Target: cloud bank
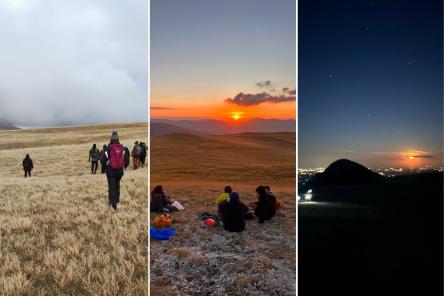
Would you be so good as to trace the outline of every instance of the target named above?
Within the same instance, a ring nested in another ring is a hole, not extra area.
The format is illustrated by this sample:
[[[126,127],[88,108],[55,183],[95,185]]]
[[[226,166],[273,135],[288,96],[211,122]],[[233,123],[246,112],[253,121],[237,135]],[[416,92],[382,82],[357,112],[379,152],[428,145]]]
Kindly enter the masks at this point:
[[[253,106],[258,105],[264,103],[278,103],[296,101],[296,96],[280,95],[272,95],[266,92],[259,93],[255,94],[244,93],[240,92],[233,98],[228,98],[224,100],[226,103],[238,105],[243,106]]]
[[[148,23],[148,1],[132,0],[127,1],[107,0],[88,1],[84,0],[52,1],[48,0],[2,0],[0,4],[0,101],[0,118],[21,126],[43,126],[105,122],[145,121],[147,116]]]

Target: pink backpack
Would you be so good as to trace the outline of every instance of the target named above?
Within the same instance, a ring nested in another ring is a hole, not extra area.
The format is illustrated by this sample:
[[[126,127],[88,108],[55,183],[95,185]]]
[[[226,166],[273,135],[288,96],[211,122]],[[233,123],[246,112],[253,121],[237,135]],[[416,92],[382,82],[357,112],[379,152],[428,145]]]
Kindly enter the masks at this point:
[[[109,165],[111,168],[116,169],[122,169],[124,166],[124,161],[125,163],[124,156],[124,149],[123,145],[119,144],[111,144],[110,146]]]

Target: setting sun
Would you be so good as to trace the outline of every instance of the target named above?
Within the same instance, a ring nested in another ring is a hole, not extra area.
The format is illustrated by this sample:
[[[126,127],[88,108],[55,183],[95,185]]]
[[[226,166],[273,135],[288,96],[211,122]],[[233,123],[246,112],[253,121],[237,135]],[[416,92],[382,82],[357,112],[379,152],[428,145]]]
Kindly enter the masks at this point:
[[[230,117],[234,120],[238,120],[242,118],[242,115],[246,114],[243,112],[230,112]]]

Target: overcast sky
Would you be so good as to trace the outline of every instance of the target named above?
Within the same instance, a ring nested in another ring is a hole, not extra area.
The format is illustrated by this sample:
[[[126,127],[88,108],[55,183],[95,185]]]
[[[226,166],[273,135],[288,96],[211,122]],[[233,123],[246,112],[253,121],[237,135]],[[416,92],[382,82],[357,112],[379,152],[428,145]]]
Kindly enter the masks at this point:
[[[147,99],[148,39],[148,0],[97,0],[93,1],[83,0],[0,0],[0,117],[20,126],[42,126],[110,122],[144,121],[147,117],[148,105]]]

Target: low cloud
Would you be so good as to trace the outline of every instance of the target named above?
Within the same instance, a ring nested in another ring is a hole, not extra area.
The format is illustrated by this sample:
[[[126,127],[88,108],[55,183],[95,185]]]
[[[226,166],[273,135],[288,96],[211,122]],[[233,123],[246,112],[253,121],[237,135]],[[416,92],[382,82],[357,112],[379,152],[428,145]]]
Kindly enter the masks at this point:
[[[241,106],[253,106],[258,105],[264,103],[272,103],[276,104],[279,103],[295,101],[296,97],[295,96],[279,95],[272,95],[266,92],[254,94],[242,93],[237,94],[234,98],[228,98],[224,100],[226,103],[233,104]]]
[[[95,1],[81,0],[52,1],[46,0],[22,1],[6,0],[0,2],[0,118],[21,126],[47,126],[101,122],[113,122],[146,121],[148,100],[147,70],[148,30],[147,22],[148,16],[147,2],[136,0],[123,1],[113,0],[99,0]]]
[[[431,155],[414,155],[411,157],[415,158],[419,158],[430,159],[434,157]]]

